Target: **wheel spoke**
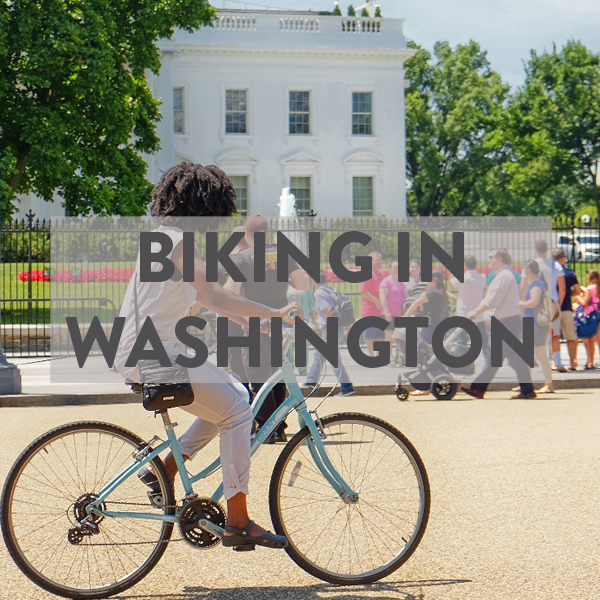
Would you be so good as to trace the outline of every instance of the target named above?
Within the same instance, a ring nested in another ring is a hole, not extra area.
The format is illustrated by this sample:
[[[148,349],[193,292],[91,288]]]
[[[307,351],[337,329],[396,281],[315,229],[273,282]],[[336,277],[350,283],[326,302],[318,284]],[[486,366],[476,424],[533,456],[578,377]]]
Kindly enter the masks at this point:
[[[160,521],[93,516],[91,520],[99,530],[96,534],[82,529],[81,523],[88,515],[86,507],[97,498],[96,493],[127,465],[132,462],[132,455],[142,440],[118,427],[104,424],[82,423],[57,428],[30,445],[9,475],[2,500],[3,529],[12,541],[9,545],[13,559],[33,581],[48,591],[61,595],[76,595],[79,591],[110,590],[116,594],[133,585],[152,569],[164,551],[173,526]],[[134,476],[118,487],[100,506],[106,510],[112,502],[150,507],[145,486]],[[174,501],[168,478],[159,459],[155,459],[151,464],[159,479],[168,506],[162,510],[174,514]],[[153,506],[151,514],[157,514]]]
[[[325,435],[325,448],[330,460],[340,475],[359,495],[356,503],[348,503],[338,496],[306,451],[306,442],[310,434],[306,431],[286,446],[276,465],[271,488],[271,508],[276,529],[286,534],[289,542],[288,553],[302,567],[314,575],[332,583],[358,583],[377,580],[401,565],[413,552],[423,535],[429,511],[429,488],[426,474],[418,455],[408,440],[390,425],[373,417],[351,413],[322,418]]]

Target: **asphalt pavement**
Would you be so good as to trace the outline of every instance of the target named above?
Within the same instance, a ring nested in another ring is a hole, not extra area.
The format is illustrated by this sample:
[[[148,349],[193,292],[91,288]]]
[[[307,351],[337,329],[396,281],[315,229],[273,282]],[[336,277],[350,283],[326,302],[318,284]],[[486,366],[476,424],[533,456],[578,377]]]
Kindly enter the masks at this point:
[[[373,413],[397,425],[416,446],[428,470],[433,495],[429,525],[419,548],[406,564],[382,582],[366,586],[336,587],[315,579],[296,566],[283,551],[260,549],[254,552],[237,554],[221,547],[210,550],[195,550],[178,541],[177,532],[163,559],[146,579],[122,595],[120,599],[185,600],[258,600],[275,598],[355,600],[366,598],[413,600],[565,600],[596,600],[600,592],[600,435],[600,390],[583,389],[559,393],[529,401],[510,401],[506,392],[491,392],[484,401],[458,400],[449,402],[419,401],[400,403],[393,396],[329,398],[319,411],[320,415],[345,410]],[[160,422],[136,404],[115,405],[2,408],[0,435],[4,444],[0,459],[0,482],[26,443],[53,426],[80,419],[104,420],[120,424],[147,438],[161,431]],[[254,459],[251,476],[251,517],[268,526],[267,493],[270,474],[282,446],[265,446]],[[29,582],[17,569],[4,547],[0,547],[0,600],[45,600],[52,597]],[[193,471],[212,459],[218,449],[214,441],[190,466]],[[181,431],[191,422],[191,417],[179,409],[171,412]],[[197,490],[201,494],[211,493],[219,479],[217,475]],[[32,522],[45,517],[32,510]],[[290,418],[291,428],[296,429],[295,417]]]

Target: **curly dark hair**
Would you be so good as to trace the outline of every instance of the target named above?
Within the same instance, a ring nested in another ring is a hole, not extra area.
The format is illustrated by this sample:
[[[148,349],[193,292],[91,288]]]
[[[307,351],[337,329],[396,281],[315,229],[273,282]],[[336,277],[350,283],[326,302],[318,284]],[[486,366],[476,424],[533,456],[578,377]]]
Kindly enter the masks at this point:
[[[187,162],[183,162],[167,170],[152,191],[151,215],[157,217],[228,217],[237,211],[235,202],[236,194],[233,185],[225,173],[215,165],[204,166]]]

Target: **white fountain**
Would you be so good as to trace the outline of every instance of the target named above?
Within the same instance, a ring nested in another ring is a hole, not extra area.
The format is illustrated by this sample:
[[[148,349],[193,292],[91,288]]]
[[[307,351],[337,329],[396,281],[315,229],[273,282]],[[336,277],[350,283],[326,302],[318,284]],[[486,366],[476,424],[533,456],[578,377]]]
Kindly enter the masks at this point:
[[[301,225],[297,215],[295,195],[291,193],[290,188],[288,187],[282,189],[278,205],[279,209],[278,230],[282,231],[294,244],[306,254],[308,250],[308,239],[306,234],[302,231]]]
[[[287,187],[282,189],[282,192],[279,199],[279,217],[297,217],[296,204],[296,199],[294,194],[292,194],[289,187]]]

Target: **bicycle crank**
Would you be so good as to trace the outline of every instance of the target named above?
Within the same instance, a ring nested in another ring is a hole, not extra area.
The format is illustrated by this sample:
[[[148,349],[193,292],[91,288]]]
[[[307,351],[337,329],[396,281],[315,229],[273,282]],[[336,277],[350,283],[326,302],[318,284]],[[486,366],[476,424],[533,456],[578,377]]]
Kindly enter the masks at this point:
[[[220,541],[220,534],[226,523],[226,514],[224,508],[217,502],[209,498],[195,498],[186,502],[183,506],[181,515],[179,521],[179,526],[181,537],[190,545],[195,548],[200,548],[204,549],[216,546]]]

